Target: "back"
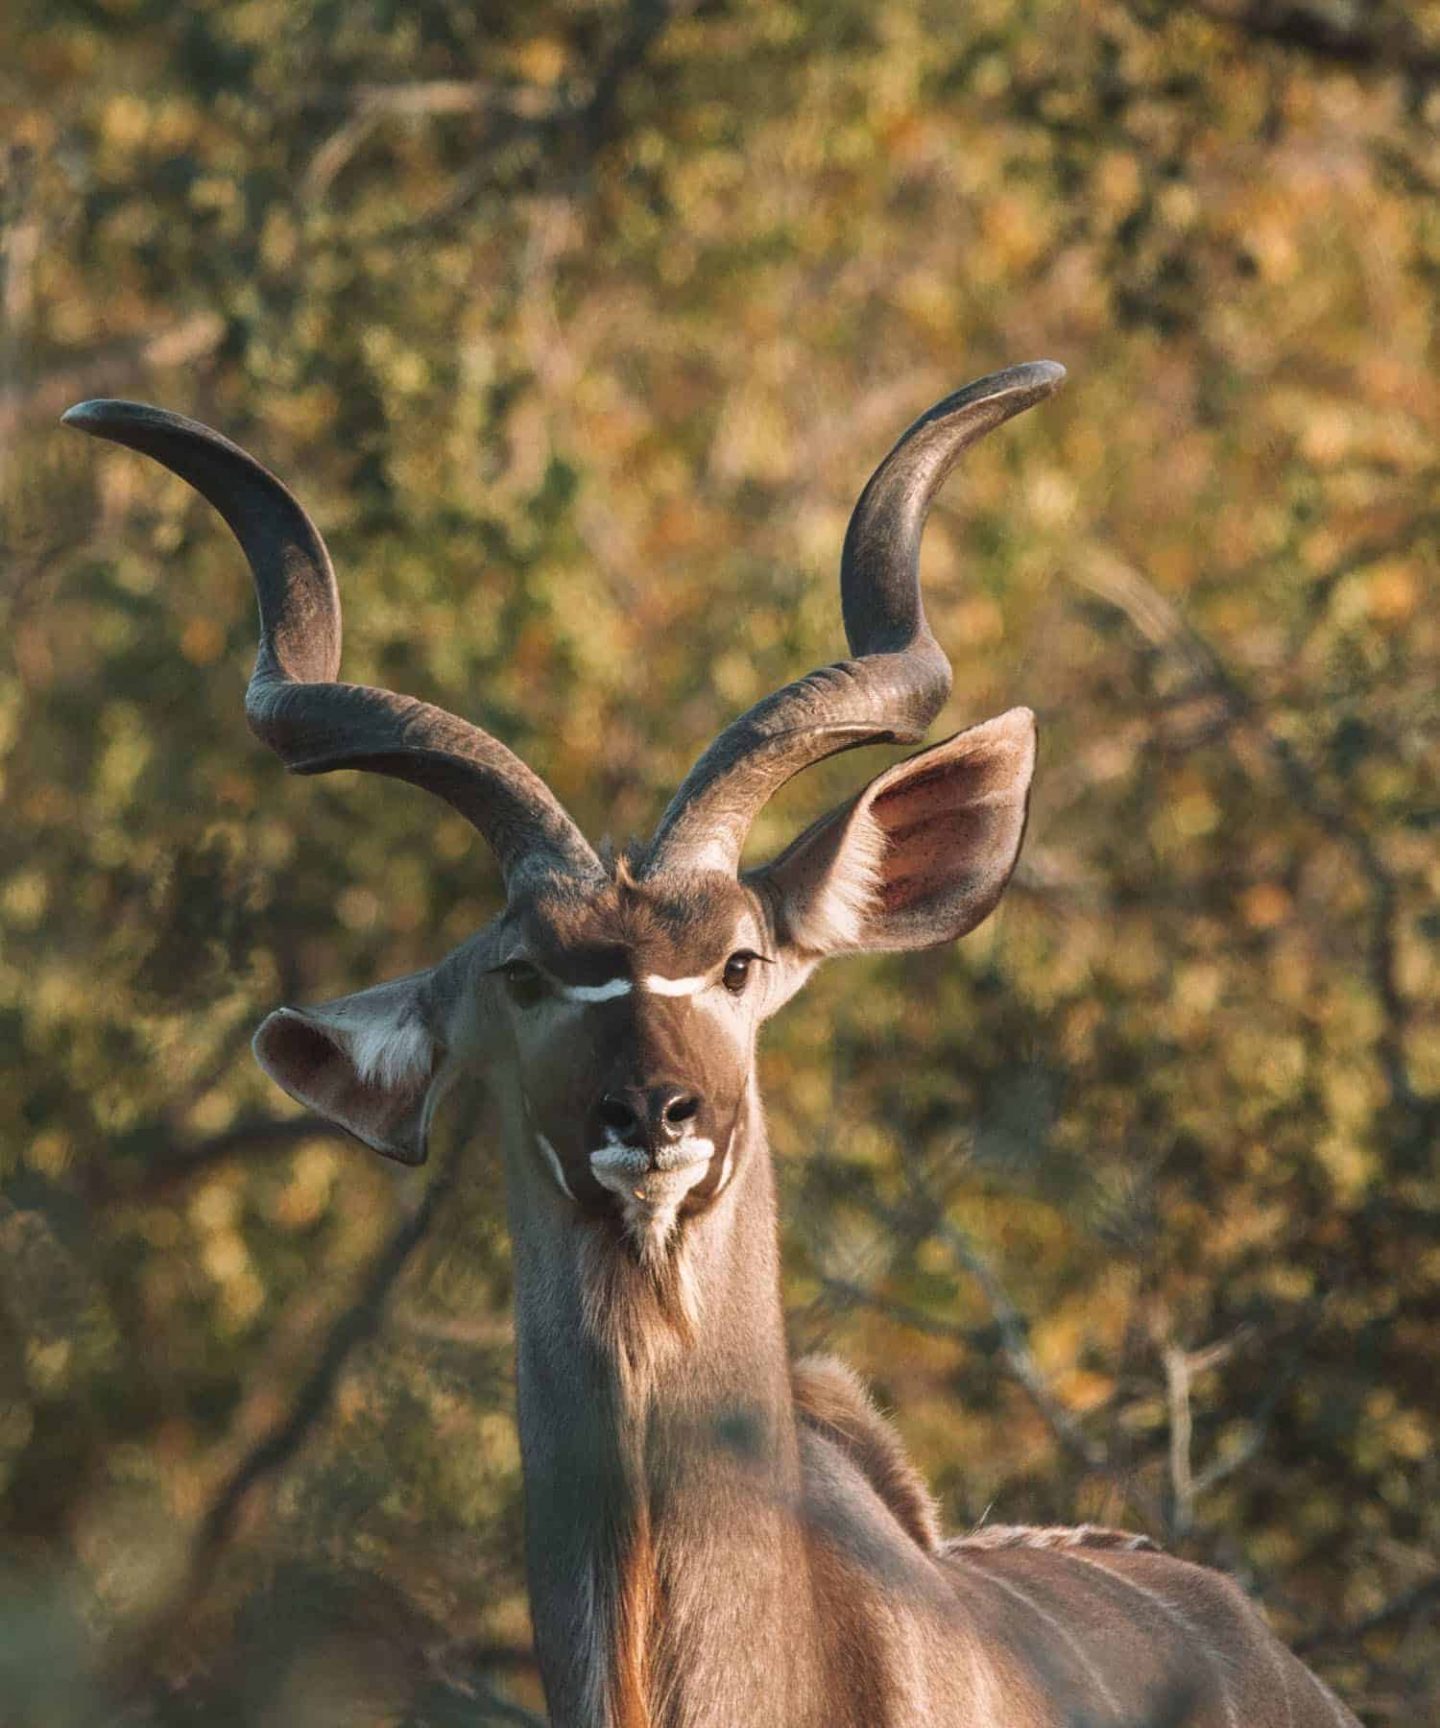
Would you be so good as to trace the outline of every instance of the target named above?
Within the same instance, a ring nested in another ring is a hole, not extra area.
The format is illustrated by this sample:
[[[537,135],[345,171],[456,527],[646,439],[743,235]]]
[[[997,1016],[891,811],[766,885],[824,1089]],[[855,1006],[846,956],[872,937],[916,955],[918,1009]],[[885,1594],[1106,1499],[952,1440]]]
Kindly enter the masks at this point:
[[[1123,1547],[1108,1541],[1058,1543],[1047,1530],[1045,1544],[977,1544],[964,1539],[947,1544],[939,1562],[970,1612],[1005,1604],[1002,1619],[1011,1648],[1025,1654],[1055,1706],[1055,1728],[1105,1723],[1146,1728],[1358,1728],[1356,1719],[1271,1633],[1257,1610],[1228,1577],[1159,1552]]]
[[[989,1526],[949,1540],[940,1538],[932,1502],[896,1434],[849,1371],[829,1358],[796,1363],[792,1380],[801,1424],[805,1518],[818,1596],[828,1600],[834,1657],[847,1668],[849,1696],[865,1698],[865,1728],[982,1728],[1240,1728],[1357,1728],[1356,1719],[1271,1633],[1258,1612],[1232,1579],[1160,1552],[1142,1535],[1096,1527]]]

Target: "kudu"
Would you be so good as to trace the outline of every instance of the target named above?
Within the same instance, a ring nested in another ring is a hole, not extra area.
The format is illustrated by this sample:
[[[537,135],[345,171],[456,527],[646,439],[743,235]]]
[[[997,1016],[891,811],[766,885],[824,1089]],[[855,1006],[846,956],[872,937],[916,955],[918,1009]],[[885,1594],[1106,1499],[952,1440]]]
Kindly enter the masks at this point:
[[[514,1257],[519,1419],[527,1502],[528,1577],[540,1671],[556,1728],[1030,1728],[1038,1724],[1288,1728],[1355,1721],[1268,1632],[1230,1581],[1113,1532],[1000,1529],[945,1541],[927,1491],[857,1382],[834,1361],[789,1362],[779,1287],[775,1185],[753,1065],[757,1029],[828,956],[946,944],[993,910],[1018,858],[1035,750],[1033,715],[1018,708],[893,765],[759,869],[739,868],[748,827],[768,797],[805,767],[860,744],[918,742],[946,699],[952,674],[922,610],[918,551],[929,504],[966,446],[1058,388],[1063,369],[1043,362],[999,372],[942,401],[907,431],[864,489],[844,540],[840,593],[852,657],[781,688],[724,729],[685,779],[648,843],[611,858],[594,851],[545,785],[497,740],[444,710],[386,691],[338,682],[341,607],[323,540],[287,488],[233,443],[193,421],[143,405],[97,400],[70,410],[68,423],[151,455],[199,490],[224,517],[248,557],[258,594],[262,639],[245,706],[252,729],[299,774],[364,768],[428,787],[470,820],[495,850],[506,891],[501,915],[430,970],[315,1008],[277,1010],[254,1040],[259,1063],[287,1092],[391,1158],[421,1164],[436,1105],[457,1072],[481,1074],[499,1118]]]

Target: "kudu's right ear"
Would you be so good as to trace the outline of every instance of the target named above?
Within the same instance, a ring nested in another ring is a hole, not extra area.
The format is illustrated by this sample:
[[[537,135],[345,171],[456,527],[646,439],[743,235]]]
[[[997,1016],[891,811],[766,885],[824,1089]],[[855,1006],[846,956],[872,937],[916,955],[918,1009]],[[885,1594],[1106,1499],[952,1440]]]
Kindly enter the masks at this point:
[[[836,953],[907,950],[942,944],[968,933],[994,909],[1013,871],[1023,835],[1035,757],[1035,722],[1030,710],[1019,707],[923,751],[881,773],[858,796],[814,824],[781,855],[751,878],[772,896],[780,936],[803,960],[814,961]]]
[[[306,1010],[282,1008],[268,1016],[255,1035],[253,1049],[262,1069],[291,1096],[385,1155],[410,1166],[424,1163],[429,1122],[441,1093],[442,1048],[433,1022],[433,972],[427,971]]]

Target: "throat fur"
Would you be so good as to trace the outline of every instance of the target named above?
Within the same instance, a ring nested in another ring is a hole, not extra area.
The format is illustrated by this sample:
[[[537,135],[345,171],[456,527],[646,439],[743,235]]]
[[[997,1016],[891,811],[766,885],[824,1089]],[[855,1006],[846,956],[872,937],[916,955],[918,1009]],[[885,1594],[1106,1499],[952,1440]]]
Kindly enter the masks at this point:
[[[657,1378],[693,1340],[697,1315],[683,1236],[672,1241],[666,1255],[639,1257],[630,1243],[603,1226],[586,1234],[581,1259],[582,1323],[592,1345],[605,1361],[611,1381],[618,1470],[614,1520],[596,1558],[596,1604],[601,1637],[599,1687],[606,1728],[657,1728],[656,1697],[659,1567],[646,1464],[646,1431],[653,1414]]]
[[[618,1239],[606,1225],[592,1227],[581,1244],[581,1319],[591,1342],[613,1367],[622,1401],[638,1410],[649,1398],[658,1368],[692,1343],[700,1316],[695,1281],[683,1233],[674,1239],[664,1255],[637,1257],[628,1243]]]

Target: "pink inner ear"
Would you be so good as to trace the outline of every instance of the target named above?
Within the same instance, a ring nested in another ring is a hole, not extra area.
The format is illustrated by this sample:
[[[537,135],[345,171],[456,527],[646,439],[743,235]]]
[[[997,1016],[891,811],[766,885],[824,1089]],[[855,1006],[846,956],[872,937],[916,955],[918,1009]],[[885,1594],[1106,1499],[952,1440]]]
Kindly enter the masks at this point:
[[[887,844],[879,889],[883,912],[895,914],[953,888],[967,862],[979,867],[993,820],[991,802],[1013,800],[1011,766],[979,753],[969,759],[923,771],[880,791],[869,806],[869,814],[885,834]]]
[[[257,1039],[257,1051],[284,1081],[287,1086],[314,1103],[316,1110],[322,1110],[335,1089],[334,1069],[341,1059],[341,1054],[332,1040],[313,1024],[296,1016],[288,1014],[266,1023]]]
[[[281,1011],[264,1022],[256,1039],[256,1052],[266,1070],[286,1091],[318,1114],[338,1123],[376,1150],[406,1163],[423,1163],[425,1150],[419,1134],[420,1115],[430,1075],[419,1072],[411,1082],[386,1086],[360,1080],[347,1053],[317,1024],[292,1012]]]
[[[886,770],[855,800],[816,822],[758,876],[776,897],[783,936],[808,955],[924,948],[951,941],[973,929],[996,905],[1014,868],[1025,826],[1028,791],[1035,758],[1035,719],[1028,709],[1017,709],[958,734]]]
[[[985,823],[982,811],[958,810],[937,817],[933,813],[897,831],[882,819],[890,846],[880,885],[880,898],[884,913],[899,913],[955,886],[957,857],[976,852],[983,838]]]

